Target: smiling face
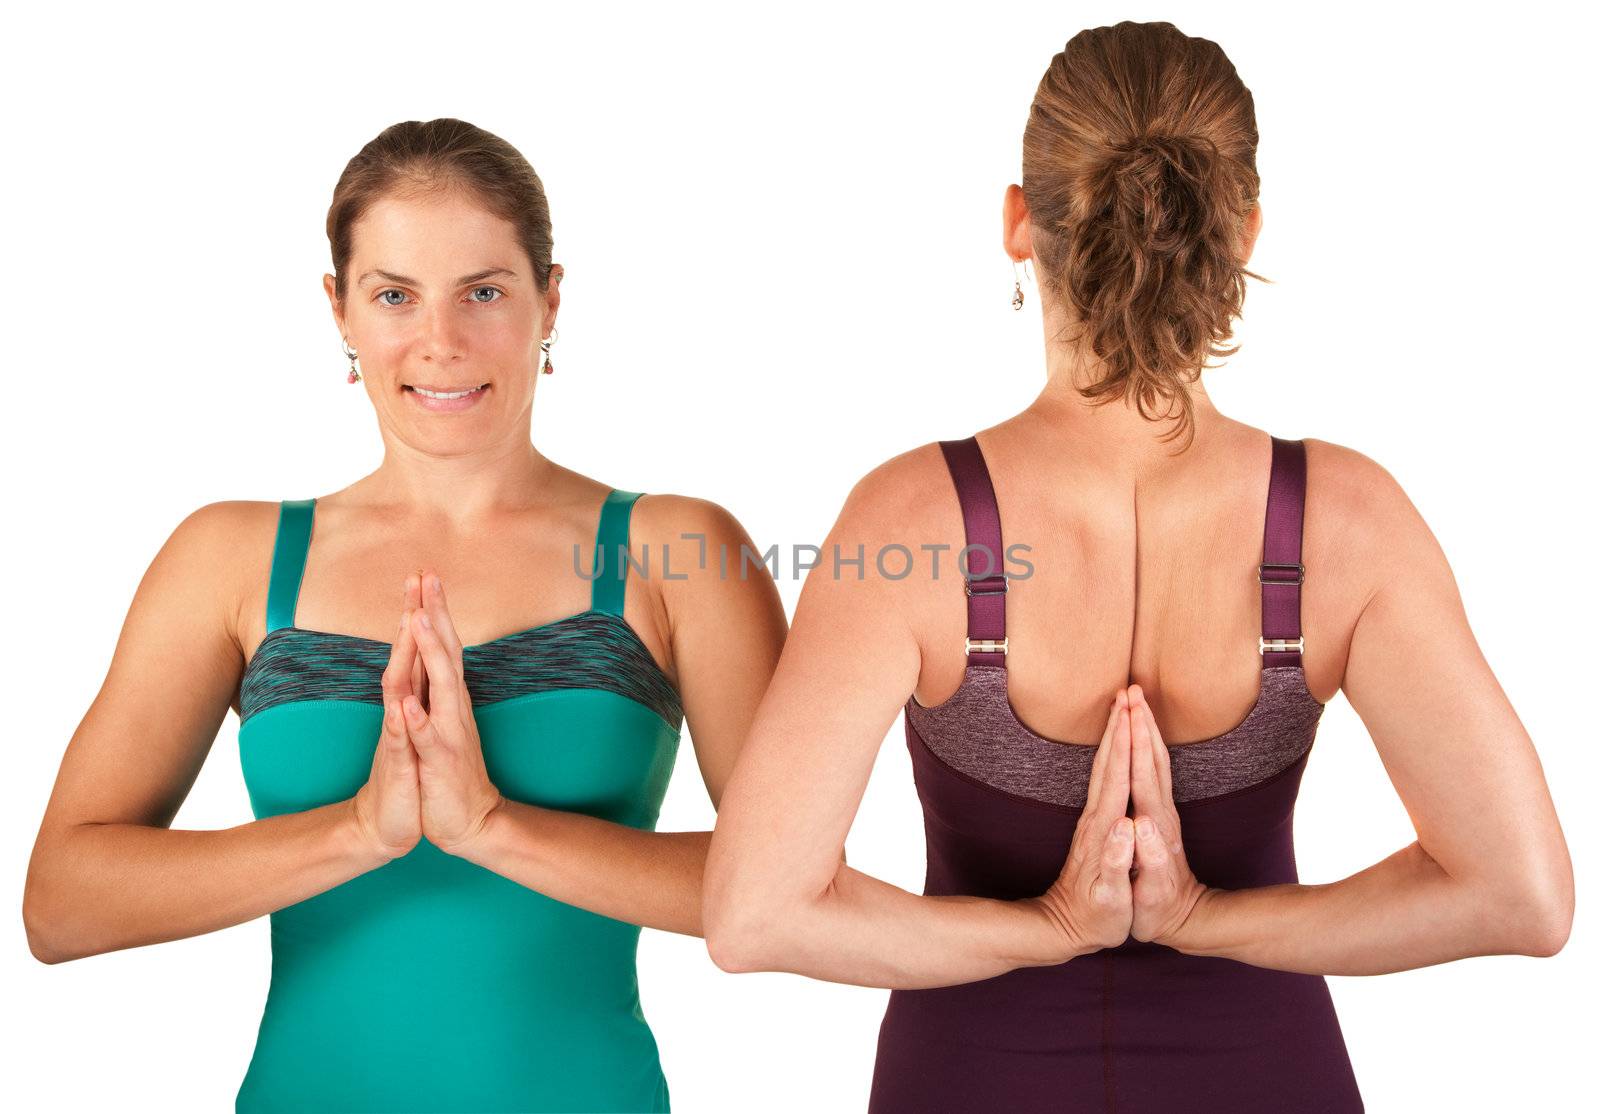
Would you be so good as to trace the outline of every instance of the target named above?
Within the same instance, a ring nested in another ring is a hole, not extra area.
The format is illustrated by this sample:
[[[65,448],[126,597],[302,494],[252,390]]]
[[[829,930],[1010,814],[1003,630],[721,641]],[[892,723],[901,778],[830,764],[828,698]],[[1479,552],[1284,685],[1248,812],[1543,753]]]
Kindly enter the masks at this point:
[[[469,191],[449,189],[387,196],[374,203],[354,226],[345,303],[339,304],[333,275],[324,275],[324,285],[342,335],[357,352],[363,379],[385,434],[430,451],[458,451],[516,434],[525,438],[540,359],[540,340],[550,334],[559,304],[560,264],[553,264],[548,291],[542,291],[513,224],[488,211]]]

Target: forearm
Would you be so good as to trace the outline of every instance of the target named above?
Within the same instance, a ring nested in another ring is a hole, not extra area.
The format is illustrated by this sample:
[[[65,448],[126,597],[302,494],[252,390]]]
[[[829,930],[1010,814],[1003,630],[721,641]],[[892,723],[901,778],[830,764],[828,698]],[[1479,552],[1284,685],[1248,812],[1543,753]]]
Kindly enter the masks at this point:
[[[506,799],[492,812],[480,838],[455,852],[463,858],[561,902],[633,924],[701,937],[701,889],[711,832],[654,832],[578,813],[550,809]]]
[[[738,910],[728,913],[727,933],[713,956],[726,970],[780,970],[834,982],[894,989],[932,988],[987,979],[1023,966],[1039,966],[1067,961],[1062,932],[1036,900],[1012,901],[962,896],[925,896],[912,893],[842,864],[828,890],[807,900],[774,907],[773,913],[758,915]]]
[[[1220,956],[1266,968],[1322,975],[1368,975],[1413,969],[1476,955],[1520,952],[1523,935],[1518,928],[1518,913],[1485,897],[1481,890],[1451,877],[1415,842],[1378,863],[1339,882],[1316,885],[1283,884],[1245,890],[1207,890],[1169,945],[1189,954]]]
[[[251,920],[323,892],[385,863],[358,839],[349,800],[309,810],[262,819],[219,831],[178,830],[125,823],[79,824],[59,836],[30,872],[26,888],[24,917],[31,946],[41,960],[52,963],[203,934]]]

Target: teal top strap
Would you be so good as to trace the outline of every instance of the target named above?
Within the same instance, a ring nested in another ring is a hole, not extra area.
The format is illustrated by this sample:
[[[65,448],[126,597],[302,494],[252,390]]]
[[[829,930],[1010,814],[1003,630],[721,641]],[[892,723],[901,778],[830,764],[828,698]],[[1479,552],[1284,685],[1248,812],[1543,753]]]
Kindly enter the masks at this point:
[[[303,574],[311,534],[315,498],[298,500],[281,501],[279,519],[272,560],[267,605],[267,632],[294,625],[297,600]]]
[[[591,609],[622,616],[624,609],[628,555],[629,521],[634,503],[643,493],[611,489],[602,505],[597,531]]]

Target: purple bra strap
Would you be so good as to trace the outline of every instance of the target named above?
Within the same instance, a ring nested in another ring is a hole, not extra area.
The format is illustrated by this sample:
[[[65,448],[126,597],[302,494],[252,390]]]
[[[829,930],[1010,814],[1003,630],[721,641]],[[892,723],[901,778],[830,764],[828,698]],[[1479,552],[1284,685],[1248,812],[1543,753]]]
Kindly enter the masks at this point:
[[[1306,458],[1304,442],[1272,438],[1271,469],[1263,538],[1263,561],[1258,570],[1262,596],[1262,635],[1260,645],[1264,668],[1301,665],[1304,646],[1301,630],[1301,588],[1304,578],[1301,550],[1306,484]]]
[[[1006,668],[1005,602],[1007,586],[1004,570],[1004,553],[999,512],[989,472],[975,436],[960,440],[939,442],[957,491],[965,527],[966,543],[958,559],[957,570],[962,572],[967,599],[968,628],[966,645],[968,665]]]

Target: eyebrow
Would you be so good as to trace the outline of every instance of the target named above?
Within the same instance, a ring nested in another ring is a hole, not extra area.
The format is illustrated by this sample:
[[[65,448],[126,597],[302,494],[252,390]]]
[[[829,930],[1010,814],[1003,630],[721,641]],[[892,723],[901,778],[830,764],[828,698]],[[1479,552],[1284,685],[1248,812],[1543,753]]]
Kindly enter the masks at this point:
[[[420,280],[378,269],[374,269],[364,273],[358,281],[358,285],[365,285],[369,279],[375,278],[402,285],[421,285]],[[459,286],[480,281],[486,278],[502,275],[517,278],[516,272],[502,267],[494,267],[457,278],[455,285]]]

